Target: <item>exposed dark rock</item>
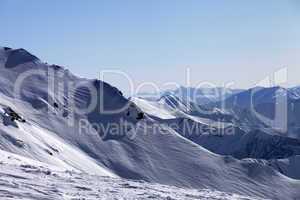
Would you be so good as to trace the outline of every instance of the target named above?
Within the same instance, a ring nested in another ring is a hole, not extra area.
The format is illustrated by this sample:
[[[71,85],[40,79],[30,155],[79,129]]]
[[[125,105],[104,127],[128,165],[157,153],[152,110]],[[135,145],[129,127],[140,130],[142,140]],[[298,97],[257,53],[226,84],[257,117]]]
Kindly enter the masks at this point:
[[[8,47],[4,47],[5,52],[6,51],[10,50],[12,49]]]
[[[53,104],[54,108],[58,108],[59,107],[58,103],[54,102]]]
[[[139,112],[136,118],[138,120],[140,120],[144,118],[144,113],[140,112],[140,114]]]
[[[26,121],[26,120],[22,118],[22,117],[9,107],[8,107],[4,109],[5,111],[9,116],[11,120],[11,121],[15,122],[13,121],[17,121],[25,123]]]

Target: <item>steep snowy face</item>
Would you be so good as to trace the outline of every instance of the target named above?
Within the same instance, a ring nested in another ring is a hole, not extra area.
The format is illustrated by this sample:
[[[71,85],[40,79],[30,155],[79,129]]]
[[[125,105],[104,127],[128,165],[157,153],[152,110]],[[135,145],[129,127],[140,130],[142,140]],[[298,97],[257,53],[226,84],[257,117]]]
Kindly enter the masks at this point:
[[[100,165],[93,159],[80,150],[65,142],[59,137],[50,131],[30,122],[25,121],[23,117],[16,118],[17,114],[9,107],[2,105],[0,107],[0,149],[20,155],[62,168],[63,170],[67,170],[79,172],[87,172],[93,174],[104,175],[102,176],[118,177],[105,167]],[[9,106],[11,102],[6,102],[5,98],[1,98],[1,102]]]
[[[0,89],[1,121],[2,138],[0,147],[5,150],[24,155],[49,163],[54,163],[87,172],[101,173],[103,165],[99,163],[88,154],[94,152],[88,148],[89,140],[93,141],[93,145],[97,146],[102,140],[124,137],[129,130],[123,128],[119,128],[117,134],[113,135],[113,128],[109,127],[112,124],[117,127],[122,127],[127,123],[133,125],[144,117],[143,113],[131,102],[124,98],[120,91],[106,83],[98,80],[89,80],[77,77],[61,67],[56,65],[50,65],[43,63],[36,57],[21,48],[16,50],[5,48],[1,48],[1,54],[0,81],[1,85]],[[77,146],[73,149],[67,145],[63,147],[65,141],[61,142],[49,135],[56,134]],[[22,116],[24,121],[19,120],[18,116]],[[42,138],[49,137],[49,142]],[[61,146],[61,151],[54,146]],[[76,154],[78,158],[71,160]],[[33,139],[40,142],[32,142]],[[28,135],[32,135],[28,140]],[[109,172],[104,174],[113,174]]]
[[[143,98],[133,97],[135,98],[131,98],[131,102],[132,101],[144,112],[151,116],[161,119],[170,119],[175,118],[178,116],[178,112],[177,112],[172,108],[165,104],[157,101],[149,101]]]
[[[120,121],[127,121],[131,123],[135,123],[139,120],[144,117],[142,112],[131,102],[126,99],[119,90],[106,83],[99,80],[89,80],[77,77],[73,75],[68,71],[59,66],[42,63],[39,59],[23,49],[14,50],[2,48],[2,59],[3,63],[0,69],[2,85],[7,86],[1,89],[4,94],[15,99],[23,101],[30,104],[34,109],[34,114],[37,111],[44,114],[48,114],[55,110],[63,117],[65,121],[71,118],[75,121],[83,117],[96,127],[100,124],[105,126],[110,123]],[[104,134],[97,130],[98,134]]]
[[[8,57],[5,52],[0,71],[0,96],[1,110],[3,122],[0,127],[1,133],[1,149],[7,151],[46,163],[85,172],[93,172],[101,175],[106,174],[120,177],[194,188],[209,188],[253,196],[266,197],[274,199],[292,199],[300,196],[299,181],[289,179],[270,167],[252,160],[242,161],[214,154],[192,141],[184,137],[175,130],[163,124],[158,123],[158,119],[150,118],[134,103],[123,97],[120,91],[103,81],[83,79],[75,76],[63,68],[56,65],[48,65],[21,51],[19,59],[9,68],[5,67]],[[175,97],[166,102],[169,108],[190,108],[180,102]],[[192,115],[196,119],[200,119]]]

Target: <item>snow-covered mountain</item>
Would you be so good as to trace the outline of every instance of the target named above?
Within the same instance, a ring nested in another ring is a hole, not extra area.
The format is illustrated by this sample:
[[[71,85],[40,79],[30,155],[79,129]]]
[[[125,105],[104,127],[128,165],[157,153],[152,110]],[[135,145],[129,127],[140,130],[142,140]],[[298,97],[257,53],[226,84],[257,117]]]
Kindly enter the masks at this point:
[[[190,104],[189,109],[177,98],[169,98],[167,102],[166,100],[157,102],[151,101],[147,102],[143,99],[134,98],[133,101],[145,112],[146,112],[158,122],[173,128],[177,132],[188,139],[215,153],[223,155],[231,155],[239,159],[244,158],[272,159],[285,158],[300,154],[300,140],[282,136],[278,133],[263,127],[259,128],[240,126],[240,124],[236,122],[236,117],[232,117],[232,121],[223,120],[220,116],[226,115],[220,111],[220,114],[216,111],[206,115],[201,114]],[[219,116],[219,118],[214,118],[211,116]],[[170,104],[170,107],[166,107]]]
[[[273,132],[278,132],[280,136],[284,136],[296,138],[300,138],[299,130],[300,124],[299,118],[300,104],[300,100],[299,96],[297,92],[297,88],[288,89],[276,86],[278,87],[262,88],[264,87],[256,87],[233,95],[224,100],[225,101],[210,104],[211,107],[217,107],[232,113],[239,121],[241,123],[246,126],[259,128],[268,127],[269,129],[273,129]],[[284,130],[277,131],[278,127]]]
[[[135,97],[144,98],[142,99],[151,100],[157,100],[164,97],[165,96],[174,96],[186,102],[187,101],[193,102],[199,105],[204,105],[221,101],[227,98],[232,95],[245,91],[241,89],[233,89],[222,87],[197,87],[199,88],[191,87],[187,87],[181,86],[175,89],[171,89],[154,93],[139,93],[135,95]]]
[[[184,100],[172,94],[168,94],[163,96],[157,100],[148,100],[143,98],[139,98],[135,97],[130,100],[134,102],[144,111],[153,117],[163,118],[165,119],[185,117],[185,118],[200,119],[204,121],[215,121],[230,122],[233,120],[233,116],[231,114],[219,109],[216,107],[209,107],[205,105],[199,105],[192,101]]]
[[[173,126],[175,131],[182,134],[182,136],[198,144],[215,153],[223,155],[230,155],[238,159],[249,158],[264,159],[269,160],[273,159],[288,158],[296,155],[300,155],[300,140],[276,135],[272,135],[262,130],[246,131],[229,123],[216,123],[205,124],[192,119],[182,118],[175,118],[177,119],[161,120],[161,123]],[[176,127],[172,124],[178,125]]]
[[[90,80],[75,76],[62,67],[44,63],[24,49],[18,49],[0,48],[0,120],[0,149],[5,152],[41,163],[76,173],[86,173],[101,176],[107,176],[111,179],[117,178],[141,180],[157,184],[162,184],[193,189],[209,189],[249,196],[273,199],[295,199],[300,197],[300,181],[285,176],[272,166],[254,159],[239,160],[231,157],[215,154],[189,139],[183,136],[173,128],[161,122],[161,115],[166,120],[170,117],[176,120],[181,116],[189,116],[189,119],[213,123],[213,119],[192,115],[190,108],[184,104],[180,104],[177,99],[164,99],[151,105],[163,104],[165,107],[160,115],[147,114],[151,109],[145,110],[151,103],[140,101],[131,101],[125,98],[120,91],[107,83],[99,80]],[[19,177],[23,176],[24,167],[9,168],[6,164],[2,170],[11,171],[1,176],[11,178],[1,180],[17,180],[20,187]],[[93,182],[94,179],[88,179],[89,175],[83,175],[84,181],[75,182],[82,190],[90,191],[81,185]],[[72,181],[72,177],[68,177],[53,185],[52,189],[64,184],[67,179]],[[38,176],[30,174],[26,180],[33,180]],[[38,182],[37,190],[46,182]],[[12,171],[20,175],[15,177],[11,176]],[[65,189],[69,190],[74,186],[68,185]],[[178,112],[170,112],[175,107]],[[141,188],[149,186],[141,184]],[[11,195],[6,189],[5,194]],[[159,106],[157,113],[161,110]]]
[[[175,89],[177,90],[170,91],[166,91],[165,94],[172,94],[176,96],[184,101],[191,101],[199,105],[203,105],[215,102],[218,102],[229,97],[230,96],[243,91],[242,89],[233,89],[222,87],[199,87],[201,88],[186,87],[180,86],[182,87]]]

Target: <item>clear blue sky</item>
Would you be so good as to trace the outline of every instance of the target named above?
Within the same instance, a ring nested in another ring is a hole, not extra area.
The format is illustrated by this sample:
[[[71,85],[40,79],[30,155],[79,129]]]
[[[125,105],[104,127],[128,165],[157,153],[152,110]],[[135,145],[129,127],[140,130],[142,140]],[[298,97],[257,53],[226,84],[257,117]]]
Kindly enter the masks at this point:
[[[134,77],[135,84],[145,81],[154,81],[161,84],[166,81],[177,81],[181,84],[185,84],[185,68],[189,66],[192,74],[191,79],[193,84],[203,81],[210,81],[219,85],[231,81],[236,81],[235,87],[250,87],[257,81],[283,66],[287,66],[289,71],[289,85],[300,84],[300,2],[296,0],[253,0],[249,1],[231,0],[116,0],[77,0],[53,0],[49,1],[35,0],[0,0],[0,46],[21,47],[27,49],[45,61],[66,66],[77,75],[88,77],[97,77],[99,71],[107,69],[119,69]],[[126,91],[125,81],[115,76],[109,76],[106,80]]]

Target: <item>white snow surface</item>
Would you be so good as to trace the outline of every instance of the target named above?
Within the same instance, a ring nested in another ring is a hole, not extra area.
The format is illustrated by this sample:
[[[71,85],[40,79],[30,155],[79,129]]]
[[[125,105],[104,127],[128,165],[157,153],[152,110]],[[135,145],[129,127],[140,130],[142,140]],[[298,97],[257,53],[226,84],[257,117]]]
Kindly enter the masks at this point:
[[[254,160],[239,160],[215,154],[185,138],[172,129],[157,123],[157,121],[145,115],[142,119],[138,119],[141,109],[127,99],[115,88],[104,82],[76,77],[66,70],[56,66],[51,66],[36,60],[28,62],[28,55],[24,58],[24,51],[14,52],[14,56],[18,57],[17,63],[11,62],[8,69],[5,63],[12,50],[0,49],[0,110],[0,150],[21,156],[35,161],[31,163],[27,159],[27,165],[37,162],[70,172],[76,175],[67,177],[65,172],[52,177],[46,174],[49,179],[45,179],[44,171],[26,173],[27,167],[13,165],[5,160],[1,166],[1,173],[0,195],[14,198],[35,199],[77,199],[81,195],[88,199],[141,199],[151,197],[158,199],[227,199],[244,199],[232,193],[248,196],[270,199],[287,200],[300,198],[300,181],[286,177],[272,168]],[[75,90],[73,86],[79,84],[87,87],[93,85],[98,88],[96,93],[105,97],[97,102],[97,107],[87,114],[71,113],[75,106],[83,107],[91,100],[87,90],[81,87]],[[113,123],[124,127],[124,121],[132,124],[134,128],[124,130],[121,135],[114,135],[110,132],[92,130],[79,128],[81,120],[87,121],[89,125],[94,124],[104,126],[111,130],[109,125]],[[15,97],[13,91],[16,84],[16,79],[30,70],[37,70],[41,73],[27,78],[21,85],[22,95]],[[24,118],[27,122],[4,123],[7,117],[4,111],[8,106]],[[124,107],[127,109],[111,114],[105,114],[97,109],[101,103],[105,109],[115,110]],[[63,90],[49,90],[49,76],[55,79],[53,88],[63,85]],[[123,179],[134,179],[138,182],[130,181]],[[53,102],[57,102],[57,106],[53,106]],[[221,192],[212,192],[216,190]]]
[[[138,105],[144,112],[150,115],[155,116],[162,119],[172,119],[176,118],[176,114],[172,109],[168,108],[165,104],[155,101],[149,101],[141,98],[135,97],[130,99],[132,101]]]
[[[258,200],[258,198],[253,198],[240,195],[227,193],[206,189],[196,190],[198,189],[189,189],[157,184],[152,184],[141,181],[133,181],[105,176],[92,176],[89,174],[74,172],[76,171],[65,170],[9,153],[0,150],[1,159],[0,160],[0,199],[6,200],[7,199],[52,199],[86,199],[105,200],[122,199],[131,200],[142,199],[177,200],[188,199],[227,200]]]

